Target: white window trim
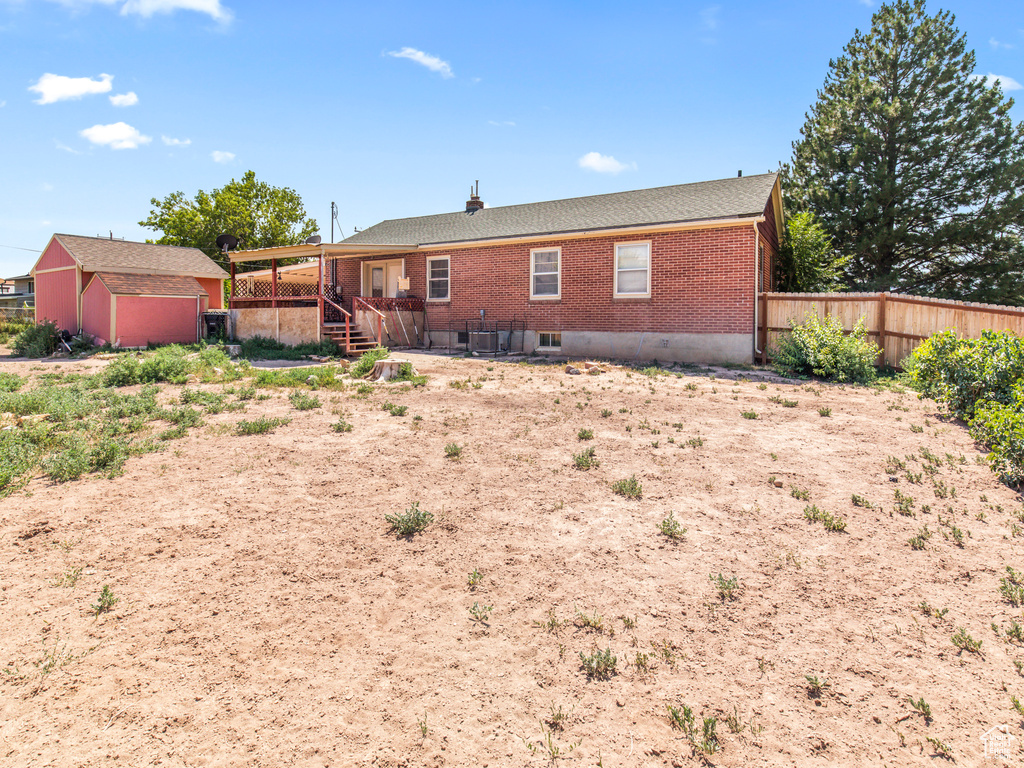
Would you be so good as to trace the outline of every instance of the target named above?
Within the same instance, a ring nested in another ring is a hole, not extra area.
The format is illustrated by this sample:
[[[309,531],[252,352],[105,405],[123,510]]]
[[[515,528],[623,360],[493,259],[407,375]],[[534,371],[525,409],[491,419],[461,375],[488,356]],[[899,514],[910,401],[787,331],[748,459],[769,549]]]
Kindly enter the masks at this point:
[[[449,255],[444,256],[430,257],[426,259],[425,294],[426,294],[425,301],[440,303],[450,302],[451,298],[451,260]],[[443,261],[448,262],[447,295],[443,298],[430,298],[430,279],[431,263],[437,261]]]
[[[615,242],[613,250],[613,297],[618,298],[649,298],[651,295],[652,273],[652,241],[644,241],[631,241]],[[626,293],[619,292],[618,281],[619,276],[618,259],[618,250],[620,246],[635,246],[637,245],[646,245],[648,250],[647,281],[646,291],[642,293],[638,292]]]
[[[558,352],[562,350],[561,341],[561,331],[537,331],[537,346],[535,347],[535,351],[543,351]],[[540,346],[540,338],[542,334],[553,336],[557,335],[559,338],[559,346]]]
[[[531,249],[530,254],[530,299],[539,301],[552,300],[560,300],[561,296],[562,251],[561,247],[546,247],[542,248]],[[549,252],[554,250],[558,256],[557,285],[557,294],[536,295],[534,292],[535,286],[534,280],[535,274],[535,254],[539,252]]]

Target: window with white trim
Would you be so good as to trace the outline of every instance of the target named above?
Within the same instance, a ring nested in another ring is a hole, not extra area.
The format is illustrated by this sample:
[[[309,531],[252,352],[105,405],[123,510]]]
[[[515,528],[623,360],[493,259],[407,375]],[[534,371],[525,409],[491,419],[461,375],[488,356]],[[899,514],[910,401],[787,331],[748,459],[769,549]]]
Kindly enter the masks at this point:
[[[561,350],[561,336],[560,332],[538,332],[538,338],[537,349],[557,350]]]
[[[450,258],[446,256],[427,259],[426,263],[427,277],[427,301],[447,301],[450,297]]]
[[[548,249],[537,249],[531,251],[531,299],[556,299],[560,297],[560,248],[550,248]]]
[[[614,296],[619,297],[645,297],[650,296],[650,258],[651,246],[650,242],[630,242],[615,244],[615,273]]]

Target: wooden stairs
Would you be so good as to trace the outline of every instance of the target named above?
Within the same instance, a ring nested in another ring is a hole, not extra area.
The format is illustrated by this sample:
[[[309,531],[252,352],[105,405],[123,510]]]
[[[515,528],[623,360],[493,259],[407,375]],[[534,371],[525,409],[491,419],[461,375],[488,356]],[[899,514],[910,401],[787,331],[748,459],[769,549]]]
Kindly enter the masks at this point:
[[[347,330],[345,322],[338,323],[324,323],[321,327],[321,337],[332,341],[346,356],[358,356],[369,349],[377,347],[379,343],[367,332],[351,324]]]

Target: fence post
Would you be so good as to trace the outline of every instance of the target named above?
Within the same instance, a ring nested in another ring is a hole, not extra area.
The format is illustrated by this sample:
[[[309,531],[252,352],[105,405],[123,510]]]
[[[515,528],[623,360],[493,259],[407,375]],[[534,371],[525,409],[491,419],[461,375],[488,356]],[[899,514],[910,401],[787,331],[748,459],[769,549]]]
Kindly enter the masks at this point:
[[[880,292],[879,297],[878,329],[879,335],[879,345],[881,349],[881,361],[882,365],[886,365],[886,358],[887,354],[886,347],[886,306],[887,292]]]

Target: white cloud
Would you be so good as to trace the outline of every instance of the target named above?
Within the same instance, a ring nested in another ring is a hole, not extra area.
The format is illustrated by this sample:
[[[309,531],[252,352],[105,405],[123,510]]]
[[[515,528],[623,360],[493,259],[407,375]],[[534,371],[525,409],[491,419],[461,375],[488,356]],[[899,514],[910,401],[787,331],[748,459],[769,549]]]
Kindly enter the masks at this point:
[[[489,120],[488,123],[489,125],[501,127],[515,127],[516,123],[513,121],[499,121]]]
[[[90,128],[80,131],[80,135],[94,144],[108,146],[113,149],[133,149],[150,142],[152,138],[142,134],[135,128],[123,122],[118,122],[113,124],[103,125],[96,125]]]
[[[718,15],[721,8],[719,5],[713,5],[702,9],[699,13],[703,28],[710,31],[717,29],[719,23],[718,19]]]
[[[994,49],[1011,49],[1015,47],[1013,44],[1000,41],[993,37],[989,41],[990,46]]]
[[[120,15],[136,15],[148,18],[157,14],[169,14],[179,10],[187,10],[205,14],[217,21],[224,23],[230,22],[233,16],[232,12],[221,4],[220,0],[50,0],[73,9],[80,9],[91,5],[120,6]]]
[[[233,160],[236,156],[234,153],[225,151],[214,151],[210,153],[213,160],[218,163],[228,163]]]
[[[60,142],[55,140],[55,145],[57,149],[73,154],[78,155],[83,153],[79,151]]]
[[[110,95],[109,99],[112,105],[116,107],[123,107],[132,106],[138,103],[138,95],[134,92],[129,92],[125,94]]]
[[[868,7],[872,7],[875,5],[874,4],[873,0],[859,0],[860,3]]]
[[[405,58],[413,61],[426,67],[432,71],[439,73],[443,78],[453,78],[454,74],[448,62],[419,50],[409,47],[404,47],[399,51],[392,51],[387,53],[388,56],[399,58]]]
[[[607,173],[616,174],[626,170],[637,170],[636,162],[627,164],[621,162],[617,160],[612,156],[606,156],[596,152],[589,152],[577,160],[579,167],[585,169],[601,173]]]
[[[35,100],[36,104],[48,104],[66,100],[75,100],[90,95],[109,92],[112,88],[113,75],[105,74],[99,75],[99,80],[86,77],[75,78],[46,73],[33,85],[27,89],[36,92],[41,96]]]
[[[181,139],[173,138],[165,136],[161,136],[162,143],[168,146],[186,146],[191,144],[191,139]]]
[[[986,75],[973,75],[972,77],[977,80],[984,80],[986,88],[991,88],[998,82],[1004,92],[1009,91],[1021,90],[1024,86],[1013,78],[1001,75],[997,75],[990,73]]]

